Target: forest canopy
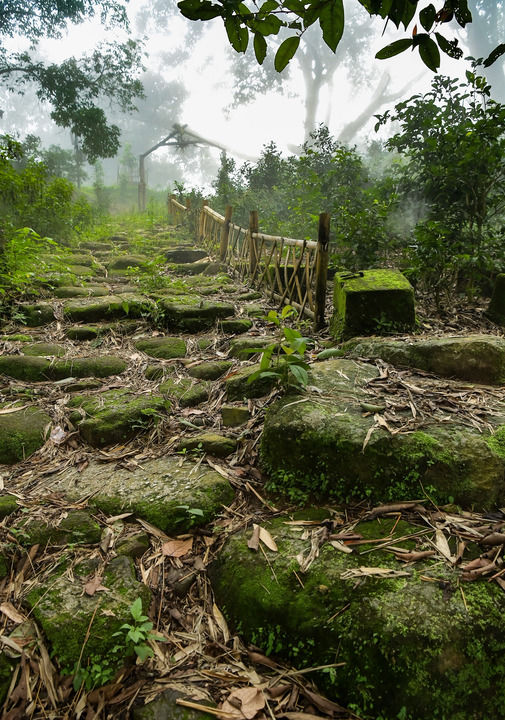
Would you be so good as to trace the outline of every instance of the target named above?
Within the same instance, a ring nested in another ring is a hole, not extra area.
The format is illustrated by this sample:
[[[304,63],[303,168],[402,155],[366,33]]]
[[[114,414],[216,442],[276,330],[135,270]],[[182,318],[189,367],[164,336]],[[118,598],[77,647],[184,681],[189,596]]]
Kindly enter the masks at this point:
[[[239,53],[245,53],[252,36],[256,61],[262,65],[267,53],[266,37],[278,35],[282,28],[290,33],[277,48],[274,64],[277,71],[281,72],[297,52],[302,37],[309,27],[318,23],[325,43],[334,53],[342,37],[345,25],[344,0],[266,0],[259,8],[254,1],[251,7],[241,0],[182,0],[177,4],[181,12],[188,19],[206,21],[219,17],[223,20],[230,44]],[[372,16],[378,16],[385,20],[386,25],[391,22],[399,29],[402,24],[405,30],[415,21],[409,36],[397,40],[381,49],[375,56],[379,59],[387,59],[409,49],[417,49],[424,64],[436,73],[440,65],[440,51],[455,59],[460,59],[463,55],[457,37],[447,38],[444,26],[463,28],[473,20],[467,0],[447,0],[438,8],[431,3],[418,11],[420,0],[356,0]],[[485,66],[490,65],[505,52],[505,44],[499,44],[484,61]]]

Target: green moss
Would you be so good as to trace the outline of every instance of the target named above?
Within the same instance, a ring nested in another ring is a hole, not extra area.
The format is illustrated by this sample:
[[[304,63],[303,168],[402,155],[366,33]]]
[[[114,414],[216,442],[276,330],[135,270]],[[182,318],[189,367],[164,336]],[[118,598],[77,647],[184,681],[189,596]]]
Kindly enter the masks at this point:
[[[408,576],[389,578],[344,576],[362,566],[406,570],[387,551],[376,550],[364,556],[343,554],[325,544],[308,572],[302,574],[296,558],[301,552],[305,557],[310,549],[310,540],[304,542],[294,528],[286,528],[282,518],[265,526],[277,541],[278,553],[267,551],[268,561],[247,548],[248,533],[241,533],[230,538],[210,573],[217,601],[233,628],[240,631],[245,640],[260,646],[264,652],[292,661],[299,668],[336,662],[344,663],[340,668],[317,675],[318,687],[363,718],[408,718],[412,720],[484,720],[503,716],[504,689],[500,680],[504,671],[505,632],[500,618],[505,605],[501,590],[487,583],[465,584],[466,608],[460,591],[457,572],[437,561],[417,564]],[[359,524],[354,531],[372,539],[388,538],[395,521],[383,520]],[[390,543],[407,547],[414,543],[395,540],[420,529],[400,522]],[[479,677],[471,681],[477,665]]]
[[[31,546],[37,544],[42,546],[51,545],[86,544],[95,544],[99,542],[101,537],[101,528],[88,512],[76,510],[69,512],[67,516],[56,526],[46,524],[43,520],[29,518],[22,526],[23,533],[22,538],[22,544]]]
[[[144,352],[150,357],[166,359],[180,358],[185,356],[187,349],[185,340],[180,337],[165,337],[160,337],[138,340],[135,344],[136,348]]]
[[[206,361],[196,365],[194,365],[188,369],[188,373],[191,377],[208,380],[216,380],[226,373],[233,364],[231,361],[223,360],[216,360],[214,361]]]
[[[126,369],[127,364],[122,358],[111,355],[102,355],[104,356],[80,357],[74,357],[67,360],[61,360],[53,362],[46,374],[53,379],[63,379],[69,377],[83,378],[86,377],[107,377],[120,374]]]
[[[5,341],[16,342],[30,342],[32,341],[32,337],[28,335],[17,333],[19,334],[5,335],[0,336],[0,339]]]
[[[226,457],[235,451],[237,446],[237,441],[233,438],[228,437],[213,433],[203,433],[198,435],[183,439],[178,445],[177,448],[179,451],[184,450],[190,451],[200,449],[204,452],[219,457]]]
[[[24,345],[23,350],[23,354],[30,356],[53,356],[60,357],[66,354],[66,348],[60,344],[41,342],[37,342]]]
[[[0,496],[0,520],[11,514],[19,509],[19,506],[17,502],[17,498],[15,496],[6,494]]]
[[[261,397],[268,394],[275,386],[277,382],[277,377],[268,376],[262,377],[258,377],[249,383],[249,377],[259,369],[259,365],[250,365],[239,369],[238,368],[237,372],[227,378],[225,382],[226,392],[226,397],[228,401],[241,401],[245,398],[254,398]]]
[[[505,460],[505,425],[501,425],[495,430],[493,434],[486,438],[486,442],[493,451],[497,455],[502,459]]]
[[[19,411],[0,416],[0,463],[11,464],[22,461],[42,446],[45,441],[45,433],[51,422],[51,418],[45,413],[35,407],[29,407]]]
[[[50,361],[42,357],[33,357],[21,355],[5,355],[0,357],[0,373],[20,380],[31,382],[43,381],[48,379],[48,370],[50,366]]]
[[[209,395],[209,387],[208,383],[188,378],[177,378],[173,377],[168,379],[159,386],[159,391],[177,400],[181,407],[193,407],[200,404],[208,399]]]

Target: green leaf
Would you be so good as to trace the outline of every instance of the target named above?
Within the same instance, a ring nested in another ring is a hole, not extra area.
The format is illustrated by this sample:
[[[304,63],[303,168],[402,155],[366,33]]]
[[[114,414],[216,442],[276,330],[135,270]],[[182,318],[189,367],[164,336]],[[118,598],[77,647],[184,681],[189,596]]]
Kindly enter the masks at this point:
[[[387,46],[386,46],[376,53],[375,57],[378,59],[387,59],[392,57],[403,52],[407,49],[413,45],[413,39],[405,38],[395,41]]]
[[[440,54],[438,46],[433,39],[428,36],[424,36],[419,46],[419,53],[421,58],[426,66],[433,71],[436,72],[440,66]]]
[[[260,33],[256,32],[254,36],[254,50],[257,61],[261,66],[266,56],[267,50],[267,44],[264,38]]]
[[[489,55],[483,62],[484,67],[488,67],[494,63],[499,57],[505,53],[505,44],[502,43],[497,46]]]
[[[436,13],[437,12],[433,4],[431,4],[421,10],[419,14],[419,19],[421,24],[424,29],[428,32],[430,31],[435,21]]]
[[[459,0],[454,10],[456,19],[458,23],[461,27],[465,27],[467,23],[472,23],[472,14],[468,7],[468,3],[467,0]]]
[[[442,35],[436,31],[435,35],[439,46],[442,51],[450,57],[455,59],[459,59],[463,56],[463,51],[458,46],[458,42],[456,39],[449,41]]]
[[[141,662],[145,662],[146,659],[154,655],[153,651],[147,644],[141,644],[134,647],[135,652],[141,661]]]
[[[210,2],[209,0],[182,0],[178,3],[178,7],[181,13],[190,20],[209,20],[222,15],[223,13],[223,8]]]
[[[130,608],[130,613],[135,621],[140,621],[142,617],[142,602],[139,596],[132,604]],[[121,627],[129,627],[128,625]]]
[[[260,14],[267,14],[278,8],[278,4],[279,3],[274,0],[267,0],[261,5],[260,10],[259,9]]]
[[[306,370],[302,366],[294,364],[290,366],[290,371],[296,380],[298,384],[304,387],[308,384],[308,374]]]
[[[249,35],[246,28],[241,26],[239,18],[235,16],[229,16],[224,20],[225,27],[228,37],[230,43],[235,50],[240,53],[245,53],[248,45],[248,39]]]
[[[344,11],[343,0],[330,0],[323,8],[319,17],[319,23],[322,30],[323,38],[325,42],[334,53],[342,36],[344,28]]]
[[[282,5],[289,10],[295,13],[301,17],[303,17],[305,13],[305,8],[303,3],[298,0],[285,0]]]

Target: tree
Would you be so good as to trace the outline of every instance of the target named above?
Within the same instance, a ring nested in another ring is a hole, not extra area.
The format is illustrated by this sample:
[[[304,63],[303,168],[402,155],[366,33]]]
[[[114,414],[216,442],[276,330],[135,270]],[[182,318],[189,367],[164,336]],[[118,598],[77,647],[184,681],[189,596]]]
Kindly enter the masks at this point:
[[[100,104],[100,98],[116,102],[123,111],[135,110],[135,99],[142,96],[142,87],[136,75],[141,68],[142,52],[139,44],[131,40],[100,45],[90,53],[78,59],[70,58],[59,64],[46,64],[33,55],[38,41],[43,37],[58,38],[69,24],[81,22],[98,14],[105,25],[127,28],[126,12],[123,3],[115,0],[65,0],[55,3],[44,0],[35,0],[28,5],[20,0],[13,0],[0,6],[0,38],[14,37],[18,34],[31,43],[29,51],[8,51],[5,46],[0,48],[0,81],[9,91],[22,94],[31,83],[36,83],[38,98],[51,104],[51,117],[58,126],[70,129],[73,135],[80,139],[82,151],[91,162],[100,157],[113,157],[119,148],[119,127],[108,123],[105,113]]]
[[[260,7],[252,0],[251,7],[241,0],[180,0],[178,6],[182,14],[189,19],[207,21],[220,16],[223,20],[230,44],[239,53],[245,53],[252,35],[255,55],[259,65],[263,63],[267,53],[266,37],[277,36],[282,28],[289,30],[289,36],[277,47],[274,64],[278,72],[283,70],[299,49],[301,37],[318,20],[324,41],[334,53],[339,44],[344,31],[344,0],[266,0]],[[433,4],[423,7],[424,3],[419,0],[357,0],[371,16],[378,16],[398,27],[402,24],[406,30],[414,18],[419,6],[418,21],[414,26],[410,36],[395,41],[378,52],[376,57],[380,59],[390,58],[409,49],[417,49],[424,64],[435,72],[440,65],[440,50],[452,58],[460,59],[463,54],[456,37],[449,40],[440,32],[441,26],[450,23],[463,28],[472,21],[472,15],[468,7],[468,0],[445,0],[442,6],[437,10]],[[489,65],[505,52],[505,43],[492,50],[486,61]]]

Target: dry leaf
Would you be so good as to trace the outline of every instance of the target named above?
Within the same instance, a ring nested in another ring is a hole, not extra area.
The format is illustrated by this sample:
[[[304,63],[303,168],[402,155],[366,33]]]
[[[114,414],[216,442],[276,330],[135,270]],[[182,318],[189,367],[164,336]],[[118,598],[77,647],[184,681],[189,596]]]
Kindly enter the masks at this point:
[[[102,576],[98,574],[94,574],[96,575],[84,585],[84,593],[89,596],[93,596],[97,592],[104,591],[108,592],[108,588],[102,585]]]
[[[452,562],[453,558],[447,539],[442,530],[436,529],[435,543],[438,550],[446,559]]]
[[[332,546],[337,550],[349,554],[353,552],[352,549],[343,543],[336,540],[330,540],[329,543]]]
[[[265,699],[261,690],[254,687],[246,687],[238,689],[232,691],[228,697],[223,703],[221,709],[227,713],[232,713],[238,718],[246,718],[246,720],[252,720],[256,715],[260,711],[265,707]]]
[[[223,634],[225,644],[229,642],[230,636],[229,630],[225,619],[223,615],[218,607],[216,603],[213,603],[213,615],[216,622]]]
[[[0,604],[0,612],[1,612],[14,622],[18,624],[24,622],[27,618],[16,610],[16,609],[11,603],[6,601]]]
[[[28,405],[23,405],[25,406],[21,406],[6,408],[0,409],[0,415],[10,414],[13,413],[18,412],[28,407]]]
[[[259,525],[253,523],[253,529],[252,534],[247,543],[248,548],[255,551],[258,551],[259,545],[259,536],[260,530]]]
[[[193,537],[187,540],[170,540],[162,544],[162,554],[166,556],[177,558],[182,557],[189,553],[192,549],[193,545]]]
[[[349,579],[361,577],[378,577],[389,578],[394,577],[409,576],[410,573],[403,571],[398,571],[391,568],[369,567],[358,567],[360,568],[351,569],[344,572],[339,576],[343,579]]]
[[[278,548],[274,540],[269,532],[264,528],[260,526],[259,529],[259,540],[265,544],[267,548],[274,552],[278,552]]]

